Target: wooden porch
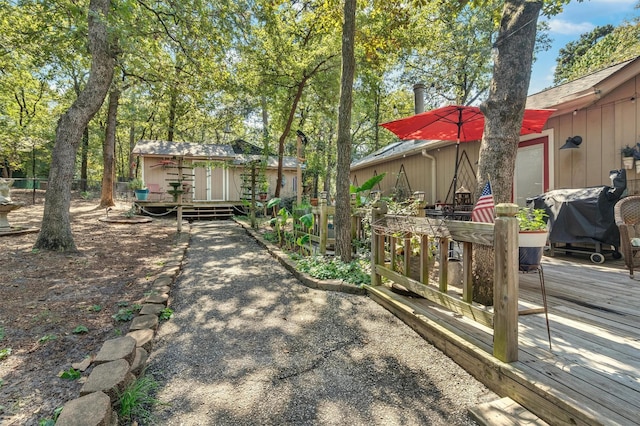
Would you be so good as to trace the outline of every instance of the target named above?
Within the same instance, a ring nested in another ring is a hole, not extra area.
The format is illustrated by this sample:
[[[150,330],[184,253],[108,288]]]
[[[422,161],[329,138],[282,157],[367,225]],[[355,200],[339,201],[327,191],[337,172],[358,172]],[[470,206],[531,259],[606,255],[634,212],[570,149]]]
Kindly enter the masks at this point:
[[[164,201],[147,201],[133,200],[134,206],[141,214],[152,216],[162,216],[177,215],[178,206],[182,206],[182,219],[191,221],[194,220],[206,220],[229,219],[235,215],[246,214],[244,211],[245,208],[242,202],[224,201],[211,201],[201,202],[197,201],[185,203],[179,203]]]
[[[621,260],[609,260],[601,265],[590,263],[587,256],[563,256],[543,258],[543,266],[551,332],[552,351],[549,347],[544,314],[519,315],[518,361],[503,363],[493,356],[493,330],[469,319],[419,297],[403,296],[384,286],[368,287],[370,296],[404,321],[499,395],[509,397],[552,425],[627,425],[640,424],[640,298],[640,282],[631,280]],[[541,307],[542,303],[538,273],[519,273],[519,310]],[[463,293],[461,289],[449,288],[453,292]]]

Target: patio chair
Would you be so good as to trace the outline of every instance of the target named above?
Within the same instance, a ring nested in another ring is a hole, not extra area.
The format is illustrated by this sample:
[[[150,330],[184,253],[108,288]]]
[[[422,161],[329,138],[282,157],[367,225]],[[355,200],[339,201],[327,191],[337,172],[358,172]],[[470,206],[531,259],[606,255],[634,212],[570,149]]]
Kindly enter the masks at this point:
[[[161,189],[159,184],[156,184],[150,183],[146,185],[149,190],[149,194],[150,200],[155,201],[162,201],[164,197],[165,192]]]
[[[630,278],[634,277],[634,267],[639,266],[635,264],[636,255],[640,250],[640,196],[628,196],[617,202],[614,207],[614,212],[615,222],[619,229],[620,237],[620,249],[624,258],[625,264],[629,270]]]

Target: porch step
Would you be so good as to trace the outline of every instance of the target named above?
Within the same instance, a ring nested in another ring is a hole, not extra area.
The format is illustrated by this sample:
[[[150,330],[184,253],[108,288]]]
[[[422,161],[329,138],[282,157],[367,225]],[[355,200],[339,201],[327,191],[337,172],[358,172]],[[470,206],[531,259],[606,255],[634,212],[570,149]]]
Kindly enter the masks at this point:
[[[205,206],[196,206],[184,208],[182,214],[183,219],[188,220],[222,219],[228,219],[232,217],[234,213],[234,209],[232,205],[209,205]]]
[[[524,425],[541,426],[548,426],[548,424],[538,417],[510,398],[506,397],[497,400],[482,404],[469,410],[472,417],[476,422],[482,426],[520,426]]]

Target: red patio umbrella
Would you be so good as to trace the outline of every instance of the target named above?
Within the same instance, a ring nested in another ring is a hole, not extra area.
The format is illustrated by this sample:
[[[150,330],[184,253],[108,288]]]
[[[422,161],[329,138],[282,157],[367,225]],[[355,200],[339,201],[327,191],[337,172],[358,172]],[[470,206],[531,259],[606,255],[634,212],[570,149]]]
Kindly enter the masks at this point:
[[[456,161],[453,185],[453,194],[455,194],[459,162],[459,143],[478,140],[482,138],[484,127],[484,116],[478,107],[470,106],[451,105],[381,124],[385,128],[397,135],[401,140],[447,140],[456,141]],[[525,109],[520,135],[522,135],[541,132],[549,116],[556,110],[544,109]],[[455,195],[453,201],[455,205]]]

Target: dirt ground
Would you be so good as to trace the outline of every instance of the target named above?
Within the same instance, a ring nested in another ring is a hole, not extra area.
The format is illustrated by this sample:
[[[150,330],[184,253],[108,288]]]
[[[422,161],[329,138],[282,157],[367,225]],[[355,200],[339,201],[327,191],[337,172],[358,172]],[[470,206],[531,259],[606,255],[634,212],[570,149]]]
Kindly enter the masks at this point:
[[[55,409],[71,399],[77,398],[84,379],[88,376],[90,368],[83,372],[80,380],[69,380],[58,377],[61,372],[97,353],[105,340],[126,334],[130,321],[120,322],[111,317],[121,309],[129,309],[144,298],[144,294],[161,270],[175,241],[176,233],[175,218],[156,218],[147,224],[113,224],[97,220],[106,216],[106,210],[97,208],[99,199],[85,200],[74,194],[71,208],[72,228],[79,254],[40,252],[33,250],[37,232],[16,236],[0,236],[0,384],[0,425],[38,425],[39,421],[53,418]],[[39,227],[43,216],[44,192],[38,190],[33,201],[33,190],[11,190],[12,201],[26,203],[23,207],[10,213],[8,219],[12,227]],[[131,208],[131,201],[120,200],[108,216],[122,215]]]

